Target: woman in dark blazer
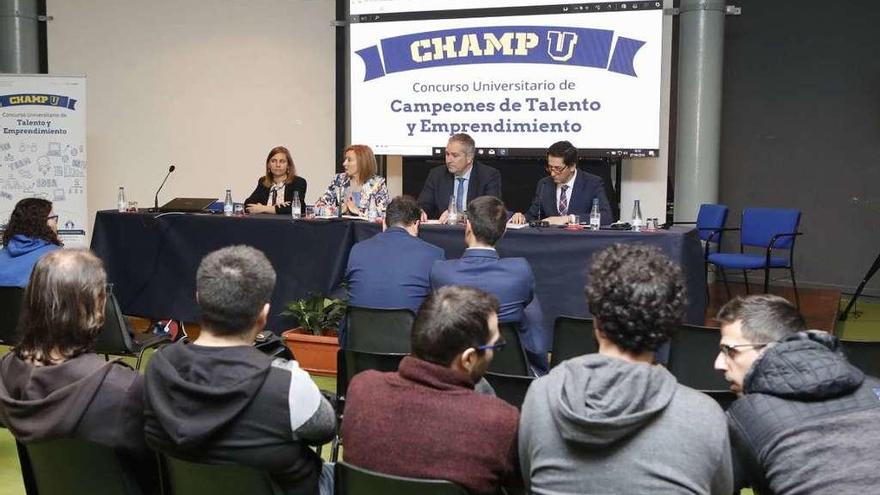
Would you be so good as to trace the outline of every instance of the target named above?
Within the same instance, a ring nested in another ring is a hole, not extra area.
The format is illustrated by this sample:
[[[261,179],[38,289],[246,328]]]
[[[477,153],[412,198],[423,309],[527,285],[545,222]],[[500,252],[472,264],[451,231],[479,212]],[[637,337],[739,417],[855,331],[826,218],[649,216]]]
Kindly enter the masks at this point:
[[[254,191],[245,201],[247,212],[251,214],[262,213],[290,214],[294,191],[298,192],[300,203],[301,212],[304,211],[307,184],[305,179],[296,175],[295,165],[288,149],[281,145],[272,149],[269,153],[266,160],[266,175],[260,178]]]

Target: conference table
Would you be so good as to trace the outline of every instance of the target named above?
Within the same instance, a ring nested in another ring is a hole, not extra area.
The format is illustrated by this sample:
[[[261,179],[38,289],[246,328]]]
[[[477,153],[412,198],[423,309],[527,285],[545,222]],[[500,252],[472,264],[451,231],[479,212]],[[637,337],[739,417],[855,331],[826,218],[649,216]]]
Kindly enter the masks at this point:
[[[91,248],[103,261],[115,294],[125,314],[154,319],[172,318],[188,322],[199,321],[199,312],[195,297],[196,272],[202,257],[221,247],[243,244],[253,246],[266,254],[278,274],[267,329],[277,332],[290,328],[294,323],[281,315],[285,304],[315,292],[327,295],[340,292],[349,253],[353,245],[380,232],[381,224],[349,219],[325,219],[293,220],[289,216],[273,215],[233,216],[168,213],[160,214],[99,211],[96,216]],[[524,257],[529,261],[535,276],[535,290],[544,312],[544,323],[550,330],[557,315],[590,316],[583,291],[589,279],[589,262],[594,253],[616,243],[640,243],[657,247],[682,266],[686,279],[689,301],[686,318],[689,323],[704,324],[706,290],[702,248],[695,229],[680,227],[649,232],[570,230],[554,227],[530,228],[507,231],[496,247],[501,257]],[[447,259],[459,258],[465,249],[463,226],[422,225],[419,235],[422,239],[445,250]]]

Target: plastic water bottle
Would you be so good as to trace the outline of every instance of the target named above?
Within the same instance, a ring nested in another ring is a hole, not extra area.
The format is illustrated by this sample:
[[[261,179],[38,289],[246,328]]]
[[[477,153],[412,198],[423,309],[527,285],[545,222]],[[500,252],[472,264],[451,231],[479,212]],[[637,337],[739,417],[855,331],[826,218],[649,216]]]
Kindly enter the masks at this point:
[[[234,206],[232,198],[231,189],[227,188],[226,190],[224,204],[223,212],[224,216],[233,216]]]
[[[119,185],[118,191],[117,206],[118,212],[123,213],[121,212],[126,212],[127,206],[124,187]]]
[[[451,194],[447,211],[447,225],[457,225],[459,218],[459,214],[455,200],[455,196]]]
[[[644,225],[643,219],[640,207],[640,200],[636,199],[634,203],[631,222],[632,231],[638,232],[642,230]]]
[[[592,208],[590,214],[589,220],[589,224],[590,230],[600,230],[601,222],[601,214],[599,210],[599,202],[598,198],[594,198],[592,204]]]
[[[301,203],[298,191],[294,191],[292,200],[291,205],[291,215],[293,220],[301,219],[302,213]]]

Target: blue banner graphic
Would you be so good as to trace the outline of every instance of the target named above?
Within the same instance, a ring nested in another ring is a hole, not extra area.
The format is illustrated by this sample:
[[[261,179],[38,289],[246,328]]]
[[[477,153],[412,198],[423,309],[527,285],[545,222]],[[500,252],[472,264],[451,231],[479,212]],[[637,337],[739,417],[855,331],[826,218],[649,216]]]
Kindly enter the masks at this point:
[[[506,63],[555,64],[599,68],[637,78],[632,61],[645,42],[619,36],[612,49],[614,34],[613,30],[565,27],[533,26],[497,26],[499,27],[453,29],[404,35],[380,40],[381,55],[378,44],[355,51],[364,62],[366,69],[364,82],[392,73],[432,67],[469,64]]]
[[[0,107],[4,107],[26,105],[41,105],[67,108],[71,110],[76,110],[75,107],[77,100],[64,96],[45,94],[15,94],[13,95],[0,95]]]

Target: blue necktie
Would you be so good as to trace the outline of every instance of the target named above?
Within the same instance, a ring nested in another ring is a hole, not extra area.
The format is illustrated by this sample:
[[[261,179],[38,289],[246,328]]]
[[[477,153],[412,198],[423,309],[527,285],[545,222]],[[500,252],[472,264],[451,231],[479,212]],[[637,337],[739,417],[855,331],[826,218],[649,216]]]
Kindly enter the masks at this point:
[[[456,196],[456,207],[459,212],[464,210],[464,177],[457,177],[456,179],[458,182]]]

